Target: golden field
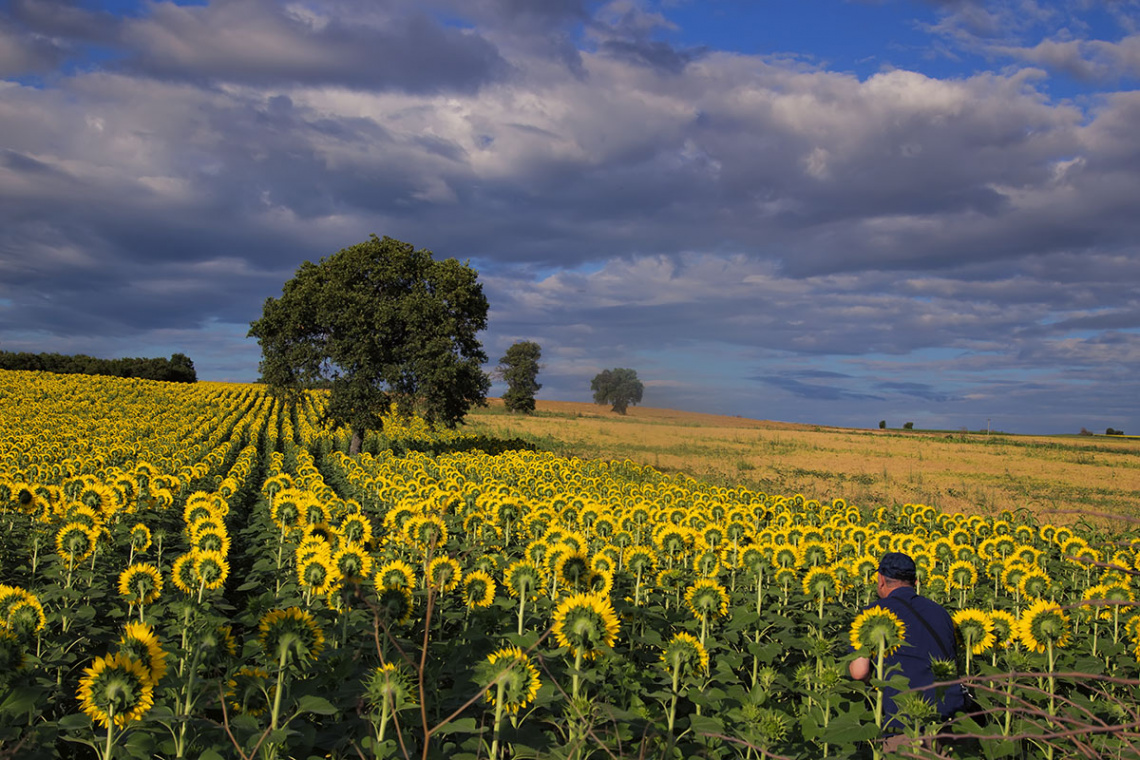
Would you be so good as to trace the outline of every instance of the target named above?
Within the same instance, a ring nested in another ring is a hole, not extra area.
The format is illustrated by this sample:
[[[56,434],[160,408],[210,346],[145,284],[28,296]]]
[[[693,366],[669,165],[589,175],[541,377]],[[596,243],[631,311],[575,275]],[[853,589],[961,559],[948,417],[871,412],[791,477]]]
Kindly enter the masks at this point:
[[[471,432],[524,438],[562,454],[584,458],[627,459],[668,472],[684,472],[698,478],[785,494],[800,493],[823,500],[839,496],[859,505],[923,503],[948,512],[991,514],[1026,509],[1053,522],[1104,521],[1106,515],[1140,521],[1140,438],[1096,436],[1027,436],[979,432],[939,432],[834,428],[635,407],[624,417],[595,404],[538,400],[536,414],[527,416],[506,413],[499,399],[490,399],[487,408],[473,410],[467,419]]]

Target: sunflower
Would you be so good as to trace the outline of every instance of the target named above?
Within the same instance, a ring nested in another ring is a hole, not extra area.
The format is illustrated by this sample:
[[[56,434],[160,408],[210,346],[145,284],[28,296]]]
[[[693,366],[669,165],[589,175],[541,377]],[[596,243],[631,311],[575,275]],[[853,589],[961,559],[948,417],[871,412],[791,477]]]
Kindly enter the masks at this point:
[[[105,728],[109,728],[112,720],[117,727],[122,728],[132,721],[139,719],[153,706],[153,687],[149,672],[143,663],[124,654],[119,653],[96,658],[92,665],[84,669],[77,694],[84,712]]]
[[[814,566],[807,571],[803,580],[803,592],[812,599],[832,599],[836,597],[839,589],[839,582],[835,570],[830,567]]]
[[[564,543],[562,551],[557,553],[557,557],[550,568],[556,576],[559,587],[569,590],[578,589],[584,585],[591,571],[591,564],[585,551]]]
[[[415,583],[415,574],[413,568],[407,563],[402,560],[393,560],[381,566],[374,577],[374,584],[379,588],[386,586],[397,586],[411,589]]]
[[[690,676],[697,676],[707,673],[709,668],[709,655],[707,650],[694,635],[683,632],[675,634],[669,642],[664,647],[660,658],[667,671],[681,679]]]
[[[614,646],[619,630],[619,622],[609,598],[592,593],[570,595],[559,604],[554,613],[554,635],[560,646],[568,648],[575,656],[594,657],[604,649]]]
[[[166,661],[166,655],[151,626],[145,623],[131,622],[124,627],[124,631],[119,641],[118,652],[143,663],[146,669],[152,685],[156,687],[167,670]]]
[[[69,522],[64,524],[56,534],[55,541],[57,554],[66,562],[73,564],[84,560],[94,552],[99,533],[97,528],[86,525],[80,522]]]
[[[993,648],[998,649],[1004,649],[1017,641],[1017,628],[1018,622],[1015,616],[1007,611],[994,609],[987,613],[990,620],[993,624],[993,633],[994,637]]]
[[[728,592],[721,584],[711,579],[703,578],[698,580],[685,591],[684,597],[686,604],[697,619],[722,617],[727,614],[728,604]]]
[[[994,621],[989,614],[979,609],[968,608],[957,611],[952,614],[952,619],[963,641],[975,655],[987,652],[996,642]]]
[[[448,529],[443,519],[435,515],[420,515],[408,520],[404,527],[404,532],[409,541],[425,551],[437,547],[445,545],[448,539]]]
[[[121,596],[131,604],[149,605],[160,598],[163,587],[162,575],[158,568],[149,563],[134,563],[127,567],[120,575],[118,581],[118,589]]]
[[[1037,599],[1043,599],[1052,586],[1052,581],[1048,574],[1036,567],[1031,567],[1023,573],[1018,581],[1017,587],[1020,594],[1026,598]]]
[[[881,644],[885,655],[891,654],[905,643],[906,626],[892,611],[876,606],[869,608],[856,617],[852,624],[849,637],[851,645],[855,650],[865,652],[877,652]]]
[[[462,580],[462,571],[457,561],[449,557],[437,557],[428,565],[427,576],[430,586],[442,593],[448,592],[456,588]]]
[[[1050,643],[1055,647],[1064,647],[1069,641],[1071,629],[1069,616],[1057,605],[1046,600],[1038,600],[1023,612],[1017,628],[1017,637],[1028,650],[1043,653]]]
[[[231,544],[231,540],[225,528],[209,527],[194,532],[192,542],[192,548],[199,553],[213,551],[228,556]]]
[[[353,514],[344,518],[340,525],[340,529],[346,540],[361,545],[367,545],[373,540],[373,534],[372,525],[368,518],[360,514]]]
[[[0,627],[6,627],[19,636],[30,635],[44,630],[46,626],[46,616],[41,604],[35,595],[22,589],[15,589],[16,594],[4,603],[4,615],[0,619]]]
[[[331,555],[327,552],[317,552],[305,560],[297,563],[296,570],[299,583],[303,589],[315,596],[320,596],[328,593],[338,587],[341,581],[340,575],[333,563]]]
[[[466,604],[469,609],[489,607],[495,599],[496,584],[494,580],[487,572],[480,570],[475,570],[468,573],[463,580]]]
[[[795,547],[788,545],[783,545],[776,548],[772,556],[772,563],[775,568],[792,568],[796,566],[798,561],[798,553]]]
[[[536,564],[528,560],[519,560],[510,565],[504,573],[504,584],[511,595],[517,597],[524,593],[528,597],[534,597],[538,592],[542,584],[541,572]]]
[[[183,594],[190,595],[197,593],[199,582],[195,570],[195,556],[191,551],[178,557],[173,564],[171,571],[171,578],[173,583]]]
[[[134,553],[139,554],[145,553],[152,546],[152,535],[150,529],[144,524],[140,522],[135,524],[131,529],[130,534],[130,546]]]
[[[377,611],[382,620],[389,625],[402,625],[410,621],[414,605],[412,592],[408,587],[400,585],[383,585],[377,587]]]
[[[228,577],[229,567],[225,557],[219,552],[207,551],[209,552],[194,552],[194,573],[200,584],[204,584],[204,588],[211,590],[221,588],[225,583]]]
[[[976,567],[973,562],[962,560],[958,560],[951,563],[948,568],[946,574],[948,581],[948,587],[961,590],[967,590],[974,587],[978,581],[978,572]]]
[[[484,670],[484,678],[493,686],[486,691],[486,700],[494,706],[500,690],[496,685],[501,684],[503,705],[511,715],[516,715],[520,710],[533,702],[541,685],[538,669],[531,661],[529,656],[520,647],[507,647],[495,651],[488,656]]]
[[[276,692],[276,685],[270,682],[268,672],[260,668],[242,665],[227,682],[226,697],[230,706],[236,713],[256,717],[266,712]]]
[[[7,628],[0,626],[0,684],[3,684],[7,675],[15,673],[23,667],[25,660],[25,651],[16,634]]]
[[[413,688],[411,676],[402,665],[391,663],[384,663],[373,671],[366,685],[368,698],[373,708],[377,713],[388,712],[404,707],[416,705],[416,698]]]
[[[347,540],[342,547],[333,557],[333,565],[339,574],[344,578],[358,581],[368,576],[371,572],[373,561],[371,555],[360,545]]]
[[[271,662],[285,664],[291,660],[303,664],[316,659],[322,650],[324,643],[324,634],[310,613],[294,606],[283,610],[275,609],[268,612],[261,618],[259,626],[259,642],[264,653]]]

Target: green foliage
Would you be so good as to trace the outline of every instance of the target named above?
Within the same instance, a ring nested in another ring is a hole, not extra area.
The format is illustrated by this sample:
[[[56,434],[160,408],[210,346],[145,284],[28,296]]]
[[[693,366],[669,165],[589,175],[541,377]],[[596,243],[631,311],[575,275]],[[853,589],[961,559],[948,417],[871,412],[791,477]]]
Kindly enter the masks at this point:
[[[885,429],[886,427],[886,421],[884,420],[880,420],[879,425],[879,429]]]
[[[508,384],[508,390],[503,396],[504,404],[508,410],[513,412],[532,413],[535,409],[535,394],[542,386],[536,380],[540,367],[541,347],[533,341],[519,341],[510,346],[499,362],[499,370]]]
[[[474,269],[453,259],[435,261],[431,252],[388,237],[380,239],[373,235],[369,240],[336,253],[315,264],[306,261],[285,285],[280,299],[267,298],[261,319],[252,322],[249,334],[258,339],[262,349],[261,378],[277,392],[293,399],[301,389],[326,383],[331,391],[328,420],[349,425],[357,438],[382,425],[382,416],[394,402],[402,416],[418,413],[430,423],[457,424],[472,406],[483,403],[491,382],[480,366],[487,360],[476,334],[485,328],[488,305]]]
[[[591,389],[594,394],[594,401],[598,404],[611,404],[614,412],[625,415],[628,405],[641,403],[644,387],[641,381],[637,377],[636,369],[616,368],[612,370],[605,370],[598,374],[591,382]]]
[[[82,374],[163,381],[192,383],[198,381],[192,359],[183,354],[175,353],[169,358],[131,358],[101,359],[82,354],[74,355],[63,355],[56,353],[37,353],[0,351],[0,369],[19,371],[41,371],[59,374]]]
[[[902,426],[906,430],[913,430],[914,424],[913,422],[907,422]]]

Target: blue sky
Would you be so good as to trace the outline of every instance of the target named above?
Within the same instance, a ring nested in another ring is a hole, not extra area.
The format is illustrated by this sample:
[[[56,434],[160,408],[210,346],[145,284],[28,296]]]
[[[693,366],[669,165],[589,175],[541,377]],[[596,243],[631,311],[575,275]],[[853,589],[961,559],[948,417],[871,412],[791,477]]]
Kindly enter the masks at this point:
[[[76,0],[4,0],[0,2],[0,348],[116,356],[189,354],[203,379],[248,381],[257,377],[258,346],[245,336],[250,321],[304,260],[316,260],[377,232],[475,263],[493,308],[483,343],[493,363],[515,339],[537,340],[543,346],[542,398],[589,401],[589,380],[603,368],[634,367],[646,384],[645,405],[829,425],[992,428],[1023,433],[1140,430],[1140,260],[1140,4],[1134,0],[922,0],[779,2],[731,0],[212,0],[194,3]]]

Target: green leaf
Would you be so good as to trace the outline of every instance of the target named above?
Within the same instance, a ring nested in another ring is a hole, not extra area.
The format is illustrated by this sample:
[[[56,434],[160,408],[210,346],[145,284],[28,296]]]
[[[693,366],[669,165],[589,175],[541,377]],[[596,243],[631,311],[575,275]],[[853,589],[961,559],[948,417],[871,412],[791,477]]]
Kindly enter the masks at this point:
[[[435,733],[441,735],[447,735],[455,733],[473,733],[479,731],[475,718],[461,718],[448,723],[439,728]]]
[[[14,716],[25,715],[34,709],[41,693],[38,688],[17,686],[0,705],[0,714],[12,715]]]
[[[337,708],[325,698],[313,695],[304,695],[298,700],[297,709],[297,714],[306,713],[310,713],[320,715],[333,715],[337,713]]]

